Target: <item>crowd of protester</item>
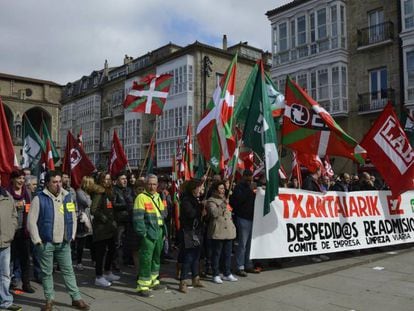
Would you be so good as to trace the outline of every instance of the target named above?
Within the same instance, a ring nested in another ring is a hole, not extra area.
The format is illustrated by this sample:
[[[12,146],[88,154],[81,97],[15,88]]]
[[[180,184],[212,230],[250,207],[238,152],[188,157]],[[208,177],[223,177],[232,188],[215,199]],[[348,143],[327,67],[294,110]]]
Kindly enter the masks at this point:
[[[208,277],[215,284],[238,281],[238,277],[247,277],[249,273],[261,273],[261,262],[253,262],[249,257],[253,222],[255,190],[258,185],[265,187],[264,178],[254,181],[252,171],[245,170],[240,180],[233,182],[218,175],[185,181],[178,188],[179,210],[174,207],[171,181],[149,173],[145,178],[133,173],[120,172],[116,177],[100,171],[93,176],[83,176],[79,189],[73,189],[68,175],[53,171],[46,173],[43,187],[39,187],[36,176],[30,175],[30,171],[16,170],[10,176],[9,186],[0,188],[0,270],[2,281],[0,291],[0,308],[17,311],[22,309],[13,303],[12,292],[21,286],[22,292],[31,293],[35,291],[31,284],[31,266],[35,282],[42,283],[46,302],[42,310],[52,310],[55,298],[53,279],[53,273],[56,268],[60,270],[74,307],[81,310],[88,310],[89,306],[82,299],[77,285],[74,270],[84,271],[84,249],[90,249],[90,258],[95,268],[95,286],[105,288],[120,280],[121,266],[132,265],[137,273],[136,288],[138,295],[149,298],[160,285],[160,266],[163,260],[176,258],[177,267],[178,291],[188,293],[188,286],[204,287],[202,280]],[[359,176],[343,173],[338,176],[322,176],[320,167],[303,178],[302,186],[297,178],[292,178],[289,183],[281,179],[281,186],[318,192],[339,191],[381,190],[387,188],[366,171]],[[314,263],[330,259],[327,255],[309,257]],[[178,249],[177,256],[173,256],[174,249]],[[232,257],[234,253],[234,269],[232,269]]]

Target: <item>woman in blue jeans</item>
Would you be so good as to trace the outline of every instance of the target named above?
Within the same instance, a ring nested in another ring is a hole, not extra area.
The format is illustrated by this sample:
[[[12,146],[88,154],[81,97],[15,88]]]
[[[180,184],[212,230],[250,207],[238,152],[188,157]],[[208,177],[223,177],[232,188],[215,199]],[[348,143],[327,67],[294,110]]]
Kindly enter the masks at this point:
[[[199,278],[199,264],[201,247],[203,234],[202,219],[205,214],[205,210],[199,199],[202,185],[201,181],[197,179],[192,179],[187,184],[181,201],[180,214],[180,222],[181,226],[179,234],[180,234],[181,246],[180,250],[182,262],[179,291],[183,293],[187,293],[187,285],[185,281],[187,279],[189,272],[191,272],[192,278],[192,287],[204,287]]]
[[[232,219],[232,210],[225,195],[226,189],[224,181],[218,181],[212,184],[212,196],[207,201],[207,208],[209,220],[208,227],[208,236],[212,241],[212,266],[213,282],[217,284],[222,284],[224,280],[233,282],[238,280],[231,273],[231,265],[232,243],[236,236],[236,229]],[[220,277],[219,270],[219,266],[220,258],[223,253],[223,278]]]

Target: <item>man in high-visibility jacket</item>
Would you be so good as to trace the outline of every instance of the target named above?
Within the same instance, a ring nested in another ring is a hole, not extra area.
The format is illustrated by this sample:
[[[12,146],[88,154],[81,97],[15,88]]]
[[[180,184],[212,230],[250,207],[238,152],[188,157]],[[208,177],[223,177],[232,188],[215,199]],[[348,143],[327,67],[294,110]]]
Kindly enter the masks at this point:
[[[160,257],[163,245],[163,241],[165,234],[165,227],[164,220],[166,211],[163,203],[157,191],[158,183],[158,179],[156,175],[150,174],[146,177],[146,190],[142,193],[138,195],[134,202],[133,219],[134,228],[141,240],[140,244],[139,261],[139,268],[137,286],[138,294],[143,297],[151,297],[150,290],[154,290],[160,288],[160,283],[158,279],[160,267]]]

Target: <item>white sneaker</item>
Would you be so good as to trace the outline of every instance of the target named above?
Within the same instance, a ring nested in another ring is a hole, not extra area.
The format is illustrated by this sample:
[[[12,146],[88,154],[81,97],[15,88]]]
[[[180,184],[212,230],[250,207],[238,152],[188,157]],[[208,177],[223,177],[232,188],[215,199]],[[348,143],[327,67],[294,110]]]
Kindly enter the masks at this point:
[[[83,267],[82,263],[80,263],[76,265],[76,269],[79,271],[83,271],[84,269],[84,265]]]
[[[95,279],[95,285],[101,287],[107,287],[111,286],[111,282],[107,281],[104,277],[100,277]]]
[[[223,280],[233,282],[235,282],[239,280],[231,274],[227,276],[223,276]]]
[[[223,281],[220,276],[214,276],[213,278],[213,282],[217,284],[222,284],[223,282]]]
[[[106,280],[110,282],[117,281],[120,279],[120,276],[115,275],[111,272],[108,274],[104,274],[104,276],[103,276]]]

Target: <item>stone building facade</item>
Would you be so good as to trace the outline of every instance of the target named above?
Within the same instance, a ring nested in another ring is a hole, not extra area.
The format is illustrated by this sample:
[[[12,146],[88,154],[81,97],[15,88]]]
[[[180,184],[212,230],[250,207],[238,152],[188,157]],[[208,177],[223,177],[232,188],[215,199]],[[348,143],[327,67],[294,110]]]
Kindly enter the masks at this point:
[[[53,140],[59,149],[60,144],[59,133],[60,122],[59,118],[60,112],[60,103],[62,91],[62,86],[54,82],[26,77],[17,76],[4,73],[0,73],[0,95],[2,99],[14,144],[15,152],[19,161],[21,161],[23,138],[23,131],[25,124],[26,117],[39,133],[42,121],[43,120],[46,124]]]
[[[94,162],[101,169],[106,169],[114,130],[116,130],[123,145],[132,169],[142,168],[147,155],[151,137],[155,137],[156,145],[156,167],[158,171],[168,173],[171,169],[172,157],[177,147],[177,141],[185,138],[187,124],[191,123],[194,138],[196,128],[204,108],[204,103],[209,101],[221,77],[227,68],[236,52],[238,53],[236,99],[241,92],[255,62],[259,59],[265,59],[265,63],[270,67],[270,54],[259,49],[249,46],[246,41],[227,48],[227,40],[224,36],[222,49],[196,42],[185,47],[170,43],[135,59],[126,55],[122,66],[110,68],[106,65],[102,71],[102,77],[97,85],[78,94],[66,97],[63,101],[63,109],[77,110],[65,106],[76,104],[81,98],[95,94],[101,96],[100,111],[99,119],[95,116],[95,122],[100,122],[100,144],[98,154]],[[140,113],[127,112],[122,106],[123,101],[130,90],[134,81],[138,81],[149,74],[162,74],[171,72],[173,79],[169,96],[161,116],[156,117]],[[79,128],[79,118],[75,117],[71,125],[72,129]],[[206,56],[210,60],[208,75],[204,67]],[[63,93],[67,94],[70,87],[78,82],[66,84]],[[194,143],[195,159],[198,152],[198,146]],[[67,132],[67,128],[61,129]]]
[[[291,75],[316,100],[331,114],[342,128],[359,142],[390,99],[399,112],[400,104],[400,46],[398,38],[399,22],[398,3],[394,1],[368,0],[364,1],[348,0],[319,1],[315,0],[296,0],[266,13],[272,26],[273,64],[271,71],[272,77],[283,92],[286,75]],[[358,167],[350,159],[334,157],[334,167],[338,172],[345,171],[356,172]]]

